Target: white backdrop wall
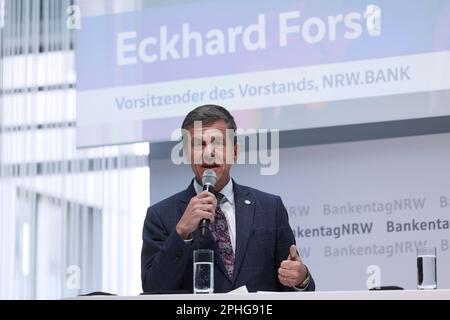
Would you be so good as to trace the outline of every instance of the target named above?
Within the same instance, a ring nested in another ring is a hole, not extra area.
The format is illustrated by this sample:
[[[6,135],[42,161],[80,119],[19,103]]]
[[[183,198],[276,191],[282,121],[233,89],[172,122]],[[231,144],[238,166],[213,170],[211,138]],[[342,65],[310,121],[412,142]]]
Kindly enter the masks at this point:
[[[318,290],[365,290],[373,268],[380,270],[380,285],[396,285],[408,289],[416,289],[416,247],[422,241],[437,247],[438,288],[450,288],[450,259],[448,222],[450,218],[450,134],[431,135],[280,149],[280,170],[276,176],[261,176],[257,165],[235,165],[232,169],[232,177],[239,183],[280,195],[289,213],[290,221],[300,252],[314,275]],[[186,187],[193,176],[188,166],[176,166],[168,159],[150,160],[151,174],[151,204]],[[354,230],[348,234],[343,234],[343,227]]]

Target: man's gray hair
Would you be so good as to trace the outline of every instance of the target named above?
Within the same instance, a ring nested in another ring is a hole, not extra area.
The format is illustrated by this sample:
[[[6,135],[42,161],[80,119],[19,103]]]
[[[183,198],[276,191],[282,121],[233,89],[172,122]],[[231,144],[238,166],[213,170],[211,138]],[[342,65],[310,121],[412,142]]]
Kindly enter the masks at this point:
[[[231,129],[235,132],[237,128],[235,121],[233,117],[228,110],[223,107],[217,105],[209,104],[200,106],[194,109],[188,113],[183,122],[181,128],[187,130],[193,127],[195,121],[201,121],[202,125],[208,125],[221,120],[225,122],[228,129]]]

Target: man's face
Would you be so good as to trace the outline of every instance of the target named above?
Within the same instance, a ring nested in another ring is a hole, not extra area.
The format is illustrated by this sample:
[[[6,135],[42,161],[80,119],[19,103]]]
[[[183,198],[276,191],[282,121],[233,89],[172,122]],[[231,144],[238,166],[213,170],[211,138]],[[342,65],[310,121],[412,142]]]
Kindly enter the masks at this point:
[[[220,191],[228,181],[230,177],[229,172],[232,164],[237,158],[237,145],[234,144],[234,139],[227,137],[227,126],[225,122],[221,120],[210,124],[202,124],[200,128],[199,123],[189,129],[191,140],[191,166],[196,178],[199,183],[201,183],[203,174],[205,170],[210,169],[215,171],[217,178],[217,182],[215,187],[215,191]],[[230,149],[227,156],[227,145]]]

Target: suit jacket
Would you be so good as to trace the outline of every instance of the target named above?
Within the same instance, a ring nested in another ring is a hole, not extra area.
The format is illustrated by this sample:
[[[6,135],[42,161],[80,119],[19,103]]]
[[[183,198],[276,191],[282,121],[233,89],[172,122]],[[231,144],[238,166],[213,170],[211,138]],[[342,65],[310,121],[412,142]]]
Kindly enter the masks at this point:
[[[143,244],[141,256],[141,271],[142,285],[144,292],[152,292],[193,291],[193,249],[210,248],[214,250],[214,293],[227,292],[241,286],[246,285],[249,291],[293,291],[294,289],[283,286],[278,280],[278,269],[282,261],[288,257],[290,245],[295,244],[295,238],[288,222],[288,215],[280,197],[259,191],[255,189],[239,185],[233,181],[236,222],[236,237],[235,264],[232,280],[228,277],[224,266],[218,253],[216,244],[210,232],[207,237],[202,237],[198,229],[194,234],[194,239],[189,243],[184,242],[176,231],[176,226],[184,212],[190,200],[196,193],[192,182],[187,189],[172,196],[150,207],[147,211],[143,229]],[[311,291],[315,289],[314,279],[310,283],[306,290]]]

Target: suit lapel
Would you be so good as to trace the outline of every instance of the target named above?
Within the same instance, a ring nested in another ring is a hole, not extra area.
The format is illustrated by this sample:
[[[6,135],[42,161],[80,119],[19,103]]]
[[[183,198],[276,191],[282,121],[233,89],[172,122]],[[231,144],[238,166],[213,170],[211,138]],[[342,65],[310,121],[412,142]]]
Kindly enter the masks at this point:
[[[248,189],[237,184],[233,180],[235,206],[236,228],[236,243],[235,262],[233,276],[233,285],[236,280],[243,262],[247,248],[248,242],[252,228],[255,210],[255,200],[250,193]]]
[[[185,189],[183,193],[181,193],[180,200],[184,205],[184,207],[186,207],[192,197],[196,196],[196,192],[193,185],[193,180],[192,180],[188,187]],[[182,214],[184,211],[183,209],[183,211]]]
[[[190,200],[190,199],[196,195],[196,192],[193,186],[192,180],[190,184],[186,189],[185,189],[183,193],[182,192],[179,198],[179,209],[177,222],[180,220],[184,212],[185,211]]]

